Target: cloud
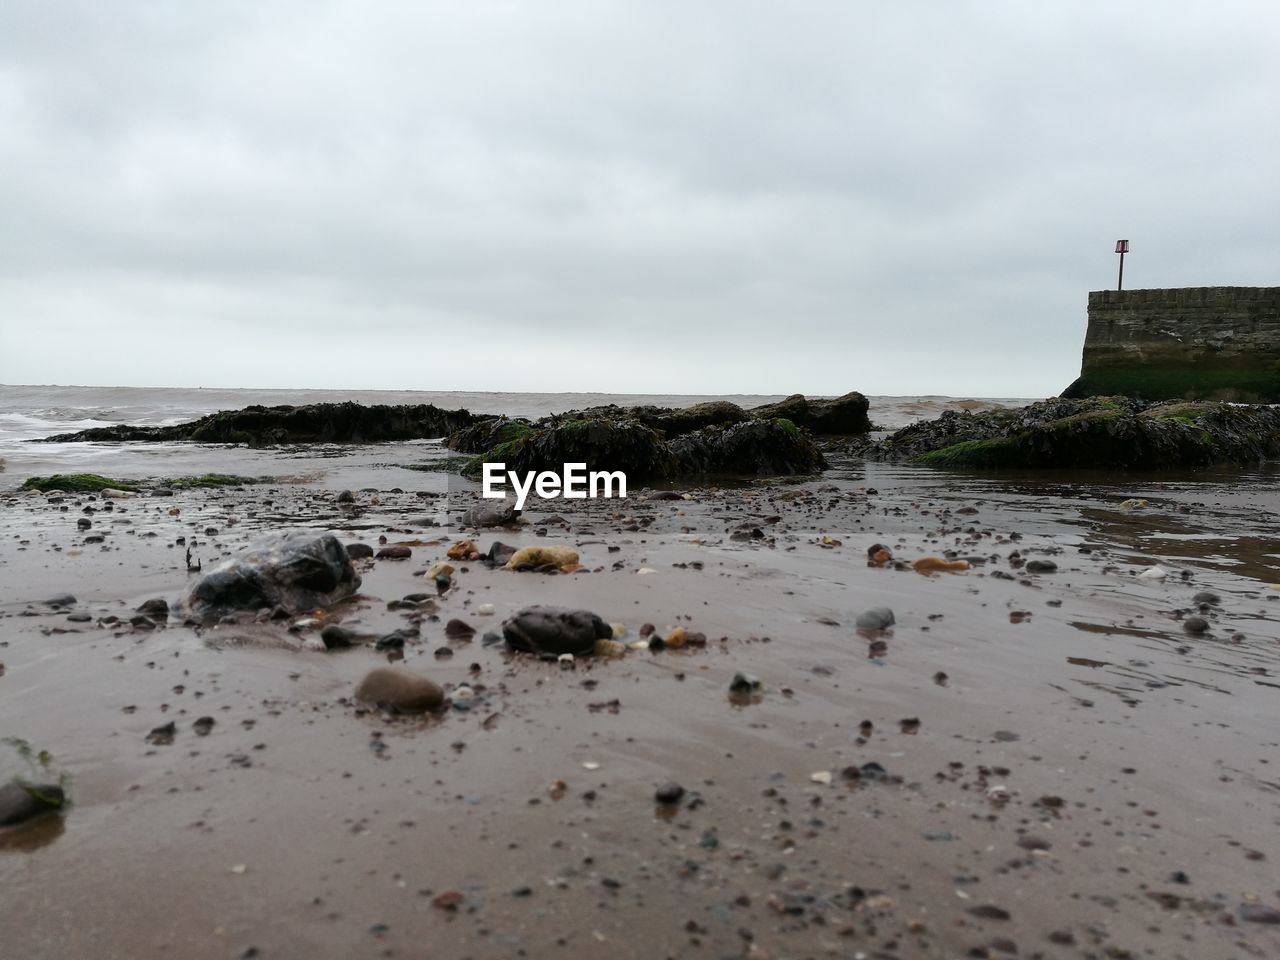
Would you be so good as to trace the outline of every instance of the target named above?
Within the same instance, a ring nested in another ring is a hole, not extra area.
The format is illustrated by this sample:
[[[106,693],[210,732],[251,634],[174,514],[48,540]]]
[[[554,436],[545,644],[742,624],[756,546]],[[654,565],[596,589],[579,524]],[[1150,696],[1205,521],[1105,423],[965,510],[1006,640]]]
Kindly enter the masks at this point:
[[[1076,375],[1087,291],[1111,285],[1114,238],[1128,236],[1127,285],[1274,284],[1278,249],[1270,214],[1280,196],[1271,167],[1280,133],[1267,119],[1280,68],[1271,54],[1280,8],[1242,1],[1177,11],[1152,3],[767,4],[542,3],[7,3],[0,19],[0,382],[718,392],[1051,394]]]

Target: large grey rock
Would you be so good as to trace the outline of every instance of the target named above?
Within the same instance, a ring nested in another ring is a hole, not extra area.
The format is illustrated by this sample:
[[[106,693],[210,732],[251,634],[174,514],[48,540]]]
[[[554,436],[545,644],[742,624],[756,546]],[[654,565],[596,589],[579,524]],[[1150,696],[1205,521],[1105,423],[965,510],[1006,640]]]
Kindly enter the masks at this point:
[[[611,626],[594,613],[583,610],[571,610],[555,607],[533,606],[524,609],[502,624],[503,635],[508,645],[513,649],[557,656],[564,654],[582,655],[593,653],[596,641],[600,639],[610,639],[613,635]]]
[[[334,535],[297,532],[276,535],[259,542],[241,554],[220,564],[191,584],[183,595],[180,606],[186,615],[201,620],[213,619],[238,610],[251,610],[279,606],[293,613],[329,606],[354,594],[362,582],[342,544]]]

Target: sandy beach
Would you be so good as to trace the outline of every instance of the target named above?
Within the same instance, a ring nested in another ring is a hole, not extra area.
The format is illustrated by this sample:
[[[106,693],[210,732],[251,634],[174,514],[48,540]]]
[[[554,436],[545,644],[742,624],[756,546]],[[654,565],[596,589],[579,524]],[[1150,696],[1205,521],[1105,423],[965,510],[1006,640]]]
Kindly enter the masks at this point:
[[[1230,958],[1280,955],[1280,891],[1274,870],[1280,783],[1274,764],[1280,684],[1280,559],[1268,538],[1280,500],[1275,470],[1114,485],[1099,480],[989,479],[855,461],[816,482],[685,489],[678,499],[538,503],[520,528],[465,532],[455,520],[476,499],[475,486],[453,478],[443,490],[357,489],[350,505],[313,482],[123,498],[8,493],[1,501],[0,730],[48,751],[71,779],[71,810],[2,834],[0,912],[7,954],[24,957],[1093,957]],[[265,533],[299,528],[334,532],[345,542],[409,544],[408,560],[359,560],[360,594],[301,627],[252,617],[195,630],[176,616],[155,630],[129,624],[138,605],[157,596],[174,604],[187,581],[186,545],[206,567]],[[533,602],[588,609],[639,641],[642,627],[705,633],[706,645],[578,659],[571,670],[485,641],[504,619]],[[318,630],[333,621],[371,636],[416,625],[401,664],[463,694],[439,717],[391,718],[352,701],[355,683],[389,656],[368,645],[326,652]],[[420,575],[466,535],[479,545],[550,543],[576,547],[585,570],[551,575],[456,563],[452,589],[429,601],[394,602],[437,589]],[[867,561],[877,543],[902,561],[951,552],[973,568],[930,576]],[[857,631],[857,616],[880,606],[896,615],[888,631]],[[735,673],[761,680],[758,697],[730,698]],[[657,804],[654,791],[673,782],[685,789],[678,805]],[[451,618],[476,628],[470,641],[445,637]],[[1190,635],[1184,620],[1197,612],[1210,626]],[[1027,573],[1033,560],[1053,561],[1054,572]],[[75,604],[52,608],[44,601],[69,592]],[[172,721],[172,743],[150,736]]]

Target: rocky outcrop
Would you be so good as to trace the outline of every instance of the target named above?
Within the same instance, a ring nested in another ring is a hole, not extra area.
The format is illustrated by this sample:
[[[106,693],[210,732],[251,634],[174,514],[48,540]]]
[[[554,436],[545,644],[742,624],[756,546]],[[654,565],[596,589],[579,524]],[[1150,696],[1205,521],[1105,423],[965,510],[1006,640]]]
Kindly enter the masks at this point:
[[[180,605],[185,615],[198,621],[207,621],[236,611],[280,607],[291,613],[327,607],[354,594],[361,583],[346,549],[335,536],[300,532],[277,535],[262,541],[241,554],[218,565],[191,584],[183,595]]]
[[[183,424],[161,427],[112,426],[43,438],[47,442],[108,441],[191,441],[207,443],[231,443],[258,446],[292,443],[363,443],[431,438],[447,436],[482,419],[464,410],[444,410],[430,404],[408,405],[364,405],[349,402],[270,407],[252,406],[236,411],[223,411]]]
[[[796,394],[776,403],[753,408],[747,412],[753,417],[763,419],[780,418],[788,420],[797,426],[819,435],[851,435],[868,433],[873,428],[868,417],[869,402],[865,396],[857,392],[851,392],[835,399],[808,399],[802,395]]]
[[[1158,403],[1115,397],[1079,399],[1054,398],[1019,409],[1004,409],[980,413],[948,411],[937,419],[914,424],[856,451],[873,460],[904,460],[941,466],[1043,468],[1161,469],[1226,464],[1251,464],[1280,456],[1280,407],[1200,402]]]
[[[560,421],[537,427],[521,438],[498,446],[472,461],[463,472],[479,476],[483,462],[502,462],[509,471],[562,471],[564,463],[585,463],[587,470],[624,471],[630,483],[669,480],[711,475],[785,476],[815,473],[824,469],[827,463],[812,439],[786,420],[750,420],[725,426],[710,426],[669,439],[638,421],[626,418]]]

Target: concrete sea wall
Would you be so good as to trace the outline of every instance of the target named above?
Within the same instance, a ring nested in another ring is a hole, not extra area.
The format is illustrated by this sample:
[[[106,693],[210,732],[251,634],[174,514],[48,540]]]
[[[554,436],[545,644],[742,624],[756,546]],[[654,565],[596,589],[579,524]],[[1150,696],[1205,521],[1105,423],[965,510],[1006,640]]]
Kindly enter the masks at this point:
[[[1081,375],[1062,395],[1066,396],[1122,395],[1144,399],[1210,399],[1280,403],[1280,287],[1196,287],[1188,288],[1090,292],[1088,302],[1088,325],[1083,352]]]

